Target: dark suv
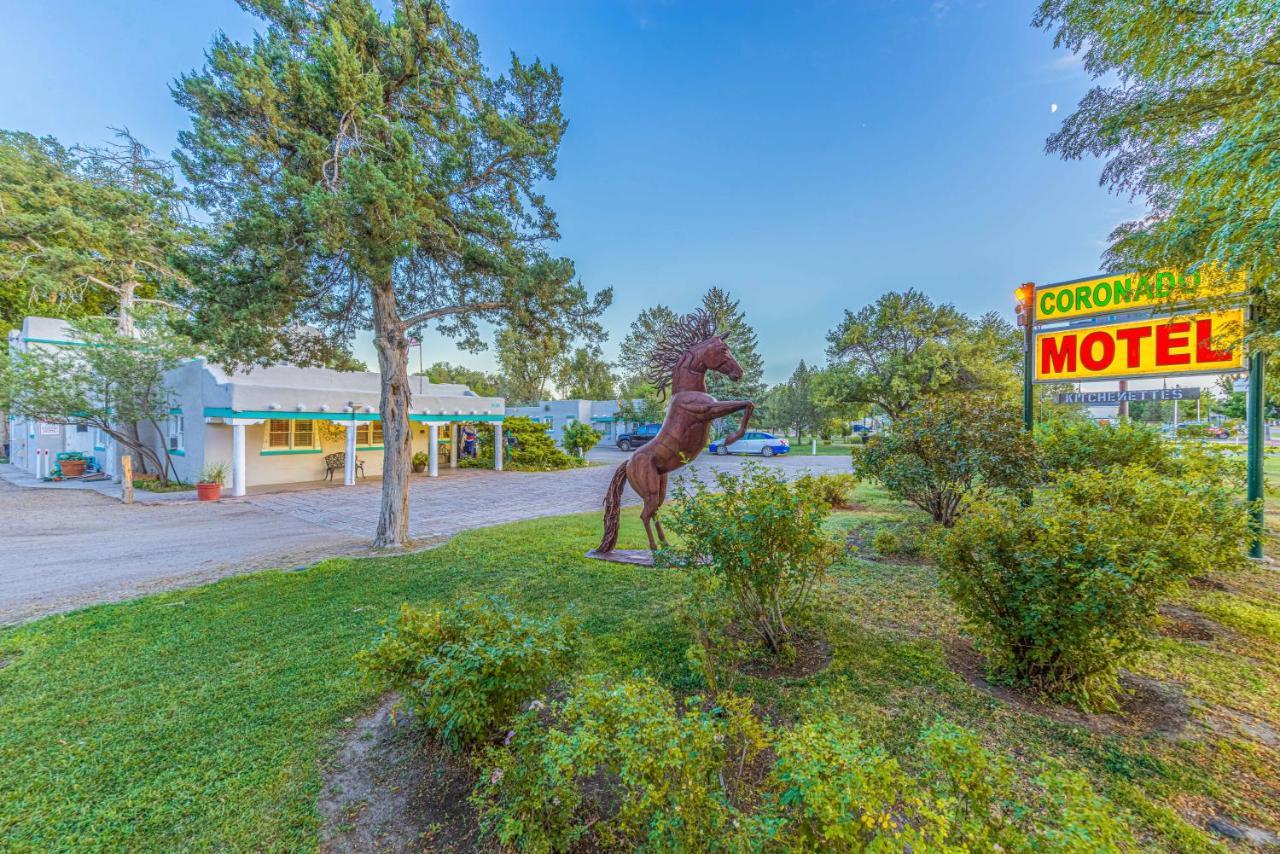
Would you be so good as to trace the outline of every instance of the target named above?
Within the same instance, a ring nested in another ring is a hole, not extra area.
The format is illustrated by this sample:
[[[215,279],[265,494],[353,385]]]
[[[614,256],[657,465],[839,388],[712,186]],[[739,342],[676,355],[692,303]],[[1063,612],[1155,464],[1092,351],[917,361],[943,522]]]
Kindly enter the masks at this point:
[[[632,432],[619,434],[616,444],[621,451],[628,451],[645,444],[655,437],[659,431],[661,424],[646,424]]]

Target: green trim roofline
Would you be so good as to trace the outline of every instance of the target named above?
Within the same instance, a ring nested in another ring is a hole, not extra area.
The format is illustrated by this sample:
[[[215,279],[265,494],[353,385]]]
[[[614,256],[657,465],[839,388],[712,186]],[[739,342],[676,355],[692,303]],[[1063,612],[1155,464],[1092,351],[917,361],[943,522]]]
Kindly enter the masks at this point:
[[[205,407],[203,413],[206,418],[287,419],[296,420],[326,420],[335,422],[360,421],[381,421],[379,413],[354,413],[271,411],[250,410],[240,411],[225,407]],[[501,414],[452,415],[446,414],[410,414],[410,420],[416,422],[496,422],[504,420],[505,415]]]
[[[306,449],[293,449],[271,450],[264,450],[259,453],[263,456],[288,455],[311,454],[319,454],[323,452],[323,448],[310,448]]]
[[[25,343],[45,344],[63,346],[88,347],[100,347],[100,344],[86,342],[36,338],[27,337],[20,339]]]

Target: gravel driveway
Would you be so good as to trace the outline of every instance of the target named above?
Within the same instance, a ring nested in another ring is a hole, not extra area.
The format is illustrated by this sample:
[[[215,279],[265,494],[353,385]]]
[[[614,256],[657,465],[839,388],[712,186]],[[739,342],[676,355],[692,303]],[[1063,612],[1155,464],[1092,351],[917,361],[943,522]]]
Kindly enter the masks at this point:
[[[95,603],[123,600],[163,589],[208,582],[227,575],[267,568],[305,564],[329,555],[365,553],[376,526],[380,485],[377,481],[352,487],[263,494],[214,504],[188,501],[127,505],[99,494],[83,490],[22,488],[0,480],[0,626]],[[461,530],[544,516],[598,510],[609,479],[626,454],[606,447],[588,455],[596,466],[555,473],[497,472],[481,470],[444,471],[439,479],[415,478],[411,481],[410,525],[413,538],[448,536]],[[766,461],[793,476],[805,471],[848,471],[847,456],[787,456]],[[740,468],[744,458],[704,456],[695,463],[699,471]],[[629,488],[624,492],[624,504],[639,503]]]

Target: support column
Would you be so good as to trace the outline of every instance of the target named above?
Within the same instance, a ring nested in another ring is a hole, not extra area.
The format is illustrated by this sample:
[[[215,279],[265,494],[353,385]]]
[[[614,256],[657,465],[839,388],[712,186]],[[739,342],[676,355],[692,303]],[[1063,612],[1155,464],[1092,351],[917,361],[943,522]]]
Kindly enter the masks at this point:
[[[429,458],[428,469],[428,477],[438,477],[438,423],[430,422],[428,425],[428,454]]]
[[[356,442],[357,422],[353,420],[345,424],[344,482],[345,487],[355,485],[356,481]]]
[[[455,422],[449,424],[450,434],[450,442],[449,465],[451,469],[457,468],[458,462],[458,448],[460,436],[460,425]]]
[[[494,443],[495,471],[503,471],[503,457],[504,453],[503,430],[503,422],[497,422],[494,426],[495,432]]]
[[[1249,358],[1249,383],[1246,401],[1246,419],[1248,434],[1247,457],[1247,499],[1250,503],[1250,526],[1251,540],[1249,553],[1251,558],[1262,559],[1264,555],[1263,543],[1265,531],[1264,509],[1264,475],[1263,470],[1265,438],[1265,353],[1252,351]]]
[[[231,493],[233,497],[243,497],[246,493],[246,448],[245,425],[236,423],[232,427],[232,486]]]

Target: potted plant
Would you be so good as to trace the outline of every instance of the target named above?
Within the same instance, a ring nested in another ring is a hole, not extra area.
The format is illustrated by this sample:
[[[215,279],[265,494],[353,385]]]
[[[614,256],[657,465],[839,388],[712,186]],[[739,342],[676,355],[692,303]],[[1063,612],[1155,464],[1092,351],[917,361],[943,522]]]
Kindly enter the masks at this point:
[[[58,466],[60,473],[63,478],[79,477],[83,475],[86,467],[86,461],[83,454],[79,452],[69,452],[58,455]]]
[[[412,471],[415,473],[421,473],[425,471],[429,463],[429,456],[426,452],[418,451],[412,458]]]
[[[222,484],[226,477],[227,467],[225,463],[210,463],[203,468],[196,485],[198,500],[203,501],[215,501],[220,499]]]

